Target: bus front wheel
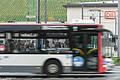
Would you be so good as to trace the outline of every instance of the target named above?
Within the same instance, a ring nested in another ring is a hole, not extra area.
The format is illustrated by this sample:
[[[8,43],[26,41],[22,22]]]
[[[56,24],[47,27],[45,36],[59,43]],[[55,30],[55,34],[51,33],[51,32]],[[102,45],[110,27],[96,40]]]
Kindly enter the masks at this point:
[[[47,61],[45,64],[44,69],[44,73],[48,75],[47,76],[51,77],[55,77],[60,75],[62,72],[62,67],[59,61],[55,60],[49,60],[51,61]]]

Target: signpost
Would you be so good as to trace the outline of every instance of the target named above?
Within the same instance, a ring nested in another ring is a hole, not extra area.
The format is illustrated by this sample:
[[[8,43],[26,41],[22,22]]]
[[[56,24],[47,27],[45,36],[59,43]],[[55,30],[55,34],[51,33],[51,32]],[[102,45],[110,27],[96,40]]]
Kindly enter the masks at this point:
[[[118,0],[118,57],[120,57],[120,0]]]
[[[102,10],[96,9],[92,9],[88,11],[98,11],[99,13],[99,24],[101,24],[101,14]]]
[[[36,23],[40,23],[40,0],[37,0],[37,12],[36,19]]]
[[[45,22],[46,24],[48,20],[47,17],[48,17],[47,14],[48,10],[47,12],[47,0],[45,0],[44,7],[45,5],[44,9],[45,13],[44,12],[45,16]]]

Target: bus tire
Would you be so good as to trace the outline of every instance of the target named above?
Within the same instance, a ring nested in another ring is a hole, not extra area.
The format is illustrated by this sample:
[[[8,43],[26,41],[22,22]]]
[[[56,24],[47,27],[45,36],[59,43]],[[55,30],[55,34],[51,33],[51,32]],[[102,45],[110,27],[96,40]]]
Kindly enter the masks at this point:
[[[45,75],[46,73],[48,77],[55,77],[59,76],[62,72],[62,66],[60,62],[56,60],[50,60],[46,62],[44,66],[44,70],[43,68]]]

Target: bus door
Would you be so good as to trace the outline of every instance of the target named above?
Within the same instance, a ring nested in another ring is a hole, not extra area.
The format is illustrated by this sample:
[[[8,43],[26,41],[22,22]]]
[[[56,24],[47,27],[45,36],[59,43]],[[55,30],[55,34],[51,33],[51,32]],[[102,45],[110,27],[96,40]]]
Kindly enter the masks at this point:
[[[96,70],[97,72],[98,68],[98,48],[97,50],[98,46],[98,34],[96,33],[88,32],[90,33],[86,32],[80,32],[82,33],[76,32],[74,32],[76,33],[72,33],[71,41],[72,49],[74,53],[73,54],[74,58],[73,59],[73,70],[78,71],[91,71]]]

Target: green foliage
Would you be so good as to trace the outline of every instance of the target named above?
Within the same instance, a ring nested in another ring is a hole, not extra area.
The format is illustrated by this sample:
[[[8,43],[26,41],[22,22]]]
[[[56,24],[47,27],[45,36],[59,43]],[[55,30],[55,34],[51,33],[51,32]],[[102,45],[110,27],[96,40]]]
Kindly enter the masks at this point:
[[[16,21],[25,21],[29,20],[26,17],[27,15],[32,16],[36,16],[36,8],[37,0],[0,0],[0,21],[13,21],[11,20]],[[64,22],[67,18],[66,14],[67,12],[66,8],[65,8],[62,6],[68,3],[73,3],[87,1],[100,1],[98,0],[47,0],[47,5],[48,15],[48,19],[49,21],[64,20]],[[39,0],[41,1],[40,3],[41,7],[40,5],[41,12],[40,10],[41,16],[41,20],[44,20],[44,6],[45,0]],[[35,21],[35,18],[31,18],[33,19],[29,19],[31,21]]]
[[[118,65],[120,65],[120,58],[116,57],[111,58],[113,59],[115,64]]]
[[[23,17],[24,16],[25,16],[27,9],[27,5],[26,7],[27,1],[25,0],[0,0],[0,21],[4,21],[13,20],[20,20],[21,18],[22,21]],[[18,19],[19,17],[20,19]]]

